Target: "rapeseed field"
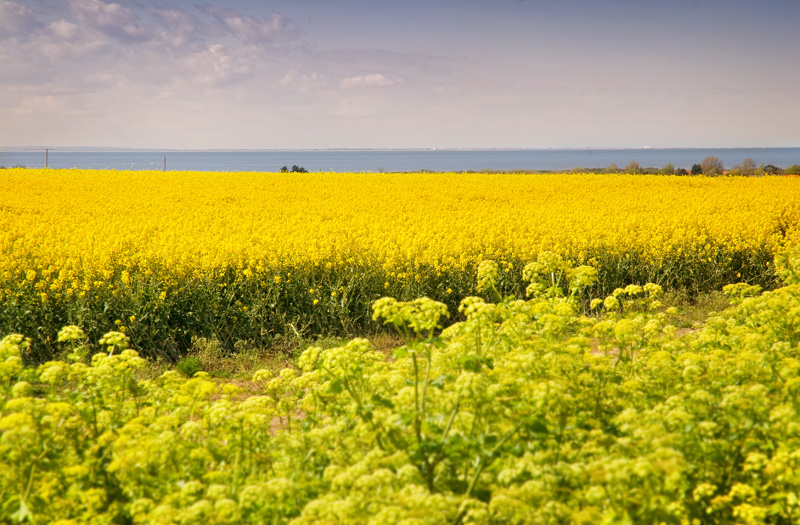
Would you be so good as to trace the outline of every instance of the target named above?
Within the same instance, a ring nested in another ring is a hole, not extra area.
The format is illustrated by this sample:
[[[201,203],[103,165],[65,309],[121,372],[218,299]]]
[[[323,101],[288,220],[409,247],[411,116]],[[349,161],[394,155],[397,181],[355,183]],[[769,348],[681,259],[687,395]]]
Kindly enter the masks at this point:
[[[46,358],[63,324],[80,324],[94,340],[111,329],[125,333],[145,355],[178,356],[194,336],[216,337],[228,344],[245,339],[258,345],[290,330],[304,334],[353,333],[374,325],[369,306],[383,294],[405,300],[426,296],[445,303],[454,311],[460,298],[474,293],[476,269],[484,259],[497,262],[501,275],[498,287],[502,293],[523,297],[522,267],[544,250],[576,264],[598,268],[594,292],[601,295],[626,284],[652,282],[664,287],[703,291],[741,280],[770,287],[775,281],[772,260],[777,250],[796,234],[800,223],[800,180],[793,178],[709,178],[582,174],[350,173],[243,173],[12,169],[0,173],[0,333],[21,332],[34,336],[33,357]]]

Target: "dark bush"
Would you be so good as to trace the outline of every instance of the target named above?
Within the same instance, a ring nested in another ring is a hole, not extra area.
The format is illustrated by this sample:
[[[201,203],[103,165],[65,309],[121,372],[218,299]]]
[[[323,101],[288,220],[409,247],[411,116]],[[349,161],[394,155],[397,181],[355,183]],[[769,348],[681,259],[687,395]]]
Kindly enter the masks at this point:
[[[194,376],[194,374],[203,370],[203,365],[199,358],[192,356],[190,356],[178,362],[176,367],[178,371],[183,375],[190,378]]]
[[[783,170],[783,174],[788,175],[800,175],[800,165],[796,164],[795,164]]]

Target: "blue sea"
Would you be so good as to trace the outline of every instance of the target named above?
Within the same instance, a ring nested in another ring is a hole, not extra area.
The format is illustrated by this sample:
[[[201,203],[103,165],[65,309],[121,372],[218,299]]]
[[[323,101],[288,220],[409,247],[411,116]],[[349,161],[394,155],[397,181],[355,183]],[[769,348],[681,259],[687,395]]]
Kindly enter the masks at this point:
[[[613,164],[622,169],[633,160],[641,166],[659,168],[671,162],[677,168],[689,168],[709,156],[718,157],[726,168],[731,168],[747,158],[753,158],[757,165],[770,164],[783,168],[800,163],[800,148],[707,148],[639,149],[491,149],[447,150],[429,149],[407,150],[193,150],[118,150],[38,149],[29,148],[17,151],[0,149],[0,167],[24,166],[34,168],[48,167],[58,169],[65,168],[131,170],[168,170],[207,171],[278,171],[284,166],[298,166],[312,172],[401,172],[427,170],[438,171],[468,171],[561,170],[603,168]]]

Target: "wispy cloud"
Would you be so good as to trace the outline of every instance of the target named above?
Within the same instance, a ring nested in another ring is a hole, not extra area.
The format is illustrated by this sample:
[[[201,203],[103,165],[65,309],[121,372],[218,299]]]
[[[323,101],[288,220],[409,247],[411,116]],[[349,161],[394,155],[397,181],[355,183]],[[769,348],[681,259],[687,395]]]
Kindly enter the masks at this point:
[[[301,93],[307,93],[321,89],[326,87],[327,83],[323,77],[316,72],[310,73],[302,73],[296,70],[291,70],[281,78],[280,84],[283,88]]]
[[[299,34],[292,21],[278,14],[266,19],[241,15],[235,9],[223,9],[207,6],[186,9],[150,7],[136,11],[118,3],[95,0],[62,0],[60,10],[36,11],[9,0],[0,0],[0,40],[3,44],[0,65],[4,70],[16,73],[16,83],[27,77],[32,89],[41,87],[43,78],[57,76],[61,85],[88,85],[87,80],[97,73],[108,71],[130,76],[131,80],[143,84],[193,79],[203,85],[221,85],[245,81],[252,77],[258,63],[264,62],[271,52],[265,45],[271,42],[299,42]]]
[[[105,3],[99,0],[68,0],[67,5],[77,21],[86,27],[98,30],[113,38],[125,41],[139,41],[152,39],[153,30],[144,25],[137,15],[130,9],[116,3]]]
[[[105,0],[48,0],[50,9],[33,8],[18,0],[0,0],[0,70],[12,73],[0,85],[0,120],[18,131],[11,139],[33,144],[48,136],[65,137],[67,143],[97,134],[97,145],[114,136],[120,141],[133,136],[149,121],[158,122],[160,136],[190,137],[197,130],[183,127],[202,121],[202,114],[214,114],[216,120],[247,117],[255,127],[259,110],[266,119],[291,118],[291,112],[353,118],[380,113],[381,98],[360,99],[362,93],[405,84],[400,80],[419,73],[435,59],[417,54],[368,48],[330,49],[310,44],[302,24],[282,12],[252,14],[227,4],[184,4],[171,1],[114,2]],[[123,128],[94,133],[93,128],[108,126],[115,121],[124,122]],[[0,133],[0,143],[7,142],[11,136]]]
[[[792,46],[783,37],[764,39],[762,34],[787,35],[800,10],[796,2],[732,3],[724,13],[683,0],[668,9],[630,1],[500,2],[372,2],[367,10],[362,0],[290,2],[264,3],[247,0],[81,0],[0,0],[0,144],[158,145],[180,147],[250,147],[266,141],[273,147],[443,146],[530,146],[635,144],[641,134],[631,122],[650,121],[668,146],[702,142],[710,136],[745,137],[729,143],[787,144],[797,142],[797,91],[800,79]],[[648,38],[659,31],[665,38]]]
[[[362,88],[387,87],[400,83],[399,79],[379,73],[375,73],[371,74],[355,76],[346,78],[341,81],[341,87],[346,89],[357,88]]]
[[[192,73],[194,78],[203,84],[220,86],[235,83],[249,78],[253,75],[254,65],[248,53],[236,48],[228,48],[221,44],[214,44],[201,51],[190,55],[184,58],[181,63]]]
[[[38,28],[41,24],[36,15],[31,9],[20,4],[6,0],[0,0],[0,34],[8,38],[24,35]],[[0,35],[0,39],[4,38]]]
[[[147,8],[147,12],[151,14],[154,19],[155,30],[154,35],[155,41],[174,49],[182,48],[202,42],[208,31],[204,23],[197,18],[193,13],[185,10],[170,8]]]
[[[273,12],[268,16],[262,17],[245,15],[233,8],[221,8],[210,5],[195,6],[199,9],[210,15],[233,36],[247,44],[267,44],[271,45],[284,44],[299,44],[302,33],[294,21],[280,13]]]

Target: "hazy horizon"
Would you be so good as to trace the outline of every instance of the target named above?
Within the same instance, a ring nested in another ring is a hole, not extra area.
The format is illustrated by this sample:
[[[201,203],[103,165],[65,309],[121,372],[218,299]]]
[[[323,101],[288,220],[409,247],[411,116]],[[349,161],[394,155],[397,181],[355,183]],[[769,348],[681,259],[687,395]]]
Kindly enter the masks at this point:
[[[800,15],[800,3],[794,0],[637,2],[633,0],[526,0],[479,0],[401,1],[377,0],[305,1],[207,0],[199,4],[167,0],[136,0],[113,3],[100,0],[0,0],[0,147],[168,150],[642,149],[767,148],[800,146],[800,69],[796,65],[800,44],[794,36]]]
[[[529,147],[446,147],[442,148],[420,147],[393,148],[389,147],[361,147],[301,148],[164,148],[111,146],[0,146],[0,152],[42,152],[48,151],[96,152],[159,152],[255,152],[332,151],[388,151],[524,151],[590,151],[594,150],[603,151],[646,151],[693,150],[702,151],[725,150],[800,150],[800,146],[761,146],[707,147],[699,146],[651,147],[647,146],[639,147],[545,147],[541,148]]]

